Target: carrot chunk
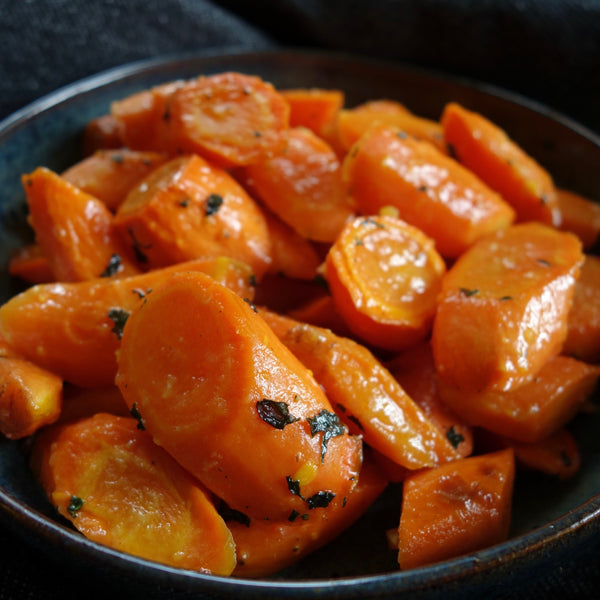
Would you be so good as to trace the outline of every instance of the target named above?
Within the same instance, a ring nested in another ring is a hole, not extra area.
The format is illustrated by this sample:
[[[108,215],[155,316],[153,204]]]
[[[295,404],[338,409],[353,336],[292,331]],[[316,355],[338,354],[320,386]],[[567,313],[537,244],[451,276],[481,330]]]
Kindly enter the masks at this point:
[[[509,390],[531,380],[549,358],[559,353],[567,333],[567,319],[583,256],[580,243],[576,237],[539,223],[528,223],[513,226],[481,240],[463,254],[446,274],[433,328],[432,343],[437,370],[440,378],[462,391]]]
[[[290,114],[289,121],[290,127],[306,127],[320,137],[326,139],[330,134],[339,110],[344,106],[345,96],[341,90],[313,88],[280,89],[280,92],[290,107]]]
[[[397,128],[379,124],[373,126],[360,138],[344,160],[343,175],[348,189],[360,213],[370,215],[377,214],[383,207],[392,206],[398,210],[399,217],[419,229],[435,240],[437,249],[444,257],[455,258],[481,237],[509,225],[514,220],[514,211],[500,196],[485,185],[471,172],[427,142],[415,140]]]
[[[150,294],[145,302],[128,320],[124,329],[116,381],[130,409],[134,409],[154,439],[205,485],[232,508],[252,518],[284,520],[294,511],[318,519],[320,513],[340,510],[346,497],[355,485],[362,459],[361,439],[349,435],[333,411],[329,402],[309,372],[285,347],[250,305],[228,289],[201,273],[178,273]]]
[[[112,114],[106,114],[91,120],[86,124],[83,135],[82,151],[84,156],[88,156],[99,150],[106,149],[115,149],[123,146],[121,124]]]
[[[557,188],[556,191],[561,217],[560,229],[574,233],[582,242],[584,249],[589,250],[600,240],[600,204],[580,195],[568,190]]]
[[[463,459],[444,465],[410,475],[404,482],[402,508],[399,529],[399,543],[398,562],[403,570],[419,567],[479,550],[503,541],[508,537],[511,515],[511,503],[514,478],[514,457],[512,449]]]
[[[265,218],[255,203],[227,172],[210,164],[197,155],[188,155],[169,160],[133,188],[117,211],[114,221],[123,238],[133,244],[148,267],[162,267],[197,258],[226,255],[249,264],[259,280],[270,264],[270,242]]]
[[[235,546],[230,532],[203,488],[162,449],[155,445],[148,433],[139,429],[134,418],[99,414],[93,417],[54,427],[36,439],[32,462],[33,468],[50,500],[60,513],[88,538],[118,550],[176,567],[229,576],[235,566]]]
[[[344,224],[354,212],[346,197],[341,180],[341,167],[338,157],[327,143],[306,128],[294,128],[287,133],[287,144],[283,151],[265,160],[248,166],[245,170],[246,177],[250,180],[251,188],[270,209],[302,236],[315,241],[332,242],[341,230]]]
[[[556,226],[560,225],[560,212],[554,183],[549,173],[509,137],[503,130],[480,114],[468,110],[456,103],[449,103],[444,109],[441,120],[446,141],[451,147],[457,159],[503,197],[516,211],[518,221],[537,221]]]
[[[446,271],[445,263],[436,250],[433,241],[419,230],[398,219],[386,216],[374,216],[369,218],[359,217],[347,224],[329,250],[326,261],[326,277],[337,309],[353,333],[368,344],[389,350],[401,350],[424,338],[429,334],[435,313],[443,275]]]
[[[79,189],[46,167],[39,167],[22,178],[30,214],[30,222],[35,232],[36,239],[51,268],[56,280],[68,282],[85,280],[99,277],[122,276],[132,275],[139,272],[126,246],[122,243],[114,226],[112,214],[101,201]]]

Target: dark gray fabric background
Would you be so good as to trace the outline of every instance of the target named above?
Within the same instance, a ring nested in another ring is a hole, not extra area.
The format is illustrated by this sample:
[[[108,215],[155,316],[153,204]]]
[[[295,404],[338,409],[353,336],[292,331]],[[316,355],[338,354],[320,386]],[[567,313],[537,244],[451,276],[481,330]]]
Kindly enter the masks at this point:
[[[232,48],[263,49],[279,45],[343,50],[410,63],[499,85],[545,103],[600,133],[600,0],[253,0],[112,0],[87,1],[77,0],[0,0],[0,119],[58,87],[116,65],[148,57],[206,49]],[[107,595],[99,582],[85,578],[68,564],[60,565],[0,526],[0,600],[93,598]],[[560,599],[600,597],[600,542],[585,555],[519,590],[498,590],[496,598]],[[139,594],[126,596],[145,598],[186,598],[147,588],[139,581]]]

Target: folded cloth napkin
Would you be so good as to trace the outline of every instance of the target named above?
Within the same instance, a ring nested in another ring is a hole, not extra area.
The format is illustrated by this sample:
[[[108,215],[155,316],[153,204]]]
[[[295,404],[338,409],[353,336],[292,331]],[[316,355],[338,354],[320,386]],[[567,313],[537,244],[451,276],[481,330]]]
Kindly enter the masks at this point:
[[[595,0],[305,0],[213,0],[52,0],[0,0],[0,119],[41,96],[75,80],[126,62],[162,55],[196,51],[258,50],[283,46],[305,47],[344,51],[408,63],[499,85],[543,102],[600,133],[600,3]],[[40,550],[0,523],[0,600],[43,600],[106,597],[105,585],[65,563],[61,569]],[[559,599],[595,597],[600,583],[599,542],[586,555],[574,557],[564,568],[532,577],[519,590],[490,587],[489,598]],[[144,581],[123,581],[115,573],[108,582],[117,598],[125,589],[129,598],[199,598],[193,595],[145,586]]]

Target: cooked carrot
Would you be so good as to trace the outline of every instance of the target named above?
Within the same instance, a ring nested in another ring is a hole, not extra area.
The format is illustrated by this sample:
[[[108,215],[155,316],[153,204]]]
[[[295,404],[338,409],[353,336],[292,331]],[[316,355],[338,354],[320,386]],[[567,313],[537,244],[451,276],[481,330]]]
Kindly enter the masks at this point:
[[[567,318],[572,301],[575,284],[583,258],[580,242],[572,234],[560,232],[539,222],[516,225],[480,240],[458,259],[444,278],[443,289],[433,327],[432,344],[438,375],[451,385],[465,391],[506,390],[514,388],[532,379],[549,358],[559,353],[567,332]]]
[[[351,337],[351,333],[343,318],[340,315],[330,294],[325,292],[308,300],[296,308],[288,311],[287,315],[294,320],[329,329],[335,333],[347,337]]]
[[[344,422],[351,432],[362,436],[366,443],[398,464],[409,469],[417,469],[442,463],[455,459],[459,456],[442,431],[433,424],[377,359],[365,348],[350,339],[337,336],[329,330],[296,322],[289,318],[262,310],[260,314],[290,351],[311,371]]]
[[[38,167],[32,173],[24,175],[22,179],[25,190],[30,216],[30,222],[35,232],[36,239],[53,272],[55,280],[64,282],[81,281],[98,277],[124,276],[136,274],[140,271],[135,265],[128,249],[121,241],[114,227],[113,216],[102,202],[71,184],[54,172],[44,167]]]
[[[399,219],[386,216],[374,216],[368,218],[358,217],[346,225],[330,249],[326,261],[326,278],[337,309],[351,331],[362,340],[375,347],[396,351],[406,348],[425,338],[430,332],[437,305],[437,300],[446,266],[443,260],[436,250],[434,241],[419,230]]]
[[[112,211],[116,210],[130,190],[150,173],[167,160],[167,155],[155,152],[144,152],[131,150],[123,148],[108,150],[99,150],[72,166],[61,174],[63,178],[85,192],[100,200]]]
[[[202,487],[161,448],[155,445],[148,433],[139,429],[136,420],[107,414],[99,414],[93,417],[54,427],[36,439],[31,463],[50,501],[66,519],[88,538],[117,550],[177,567],[228,576],[235,566],[235,546],[230,532]]]
[[[320,137],[327,139],[333,126],[339,110],[344,106],[345,94],[341,90],[313,88],[280,89],[281,94],[290,106],[290,112],[289,121],[290,127],[306,127]]]
[[[60,377],[24,359],[10,356],[0,356],[0,433],[11,439],[19,439],[31,435],[40,428],[57,420],[61,412],[63,382]]]
[[[512,450],[508,449],[497,452],[463,459],[432,469],[410,475],[404,483],[401,518],[400,517],[398,562],[403,570],[414,568],[453,558],[497,544],[507,539],[511,518],[511,505],[514,480],[514,456]]]
[[[375,123],[380,123],[396,127],[406,134],[421,140],[430,142],[441,151],[446,153],[446,145],[440,123],[414,115],[401,103],[390,100],[372,100],[353,108],[341,110],[338,114],[336,124],[338,140],[342,148],[347,152],[358,139]]]
[[[386,487],[387,481],[373,461],[366,461],[361,470],[357,486],[348,496],[346,503],[342,509],[330,515],[320,515],[315,519],[304,520],[301,514],[292,514],[286,521],[253,520],[249,523],[238,520],[226,520],[236,542],[237,563],[233,576],[253,578],[269,576],[296,562],[308,554],[325,545],[356,521],[371,505]]]
[[[245,171],[252,189],[269,208],[301,235],[309,239],[322,242],[332,242],[341,230],[344,224],[353,214],[353,208],[349,203],[342,185],[340,163],[338,157],[327,143],[306,128],[294,128],[286,132],[287,144],[283,151],[267,159],[248,166]]]
[[[429,341],[423,341],[397,355],[384,365],[400,384],[405,391],[416,403],[430,420],[439,428],[462,457],[469,456],[473,450],[473,430],[468,424],[451,410],[441,399],[438,391],[437,376],[431,348]]]
[[[32,287],[11,299],[0,307],[0,332],[14,351],[45,368],[58,374],[69,382],[86,387],[109,385],[113,383],[117,367],[115,353],[119,346],[119,338],[124,322],[132,310],[142,302],[144,297],[162,281],[178,270],[203,271],[222,283],[230,286],[244,297],[251,298],[254,290],[251,270],[247,265],[225,258],[201,259],[128,278],[116,279],[108,278],[68,284],[43,284]]]
[[[77,386],[67,385],[64,390],[62,407],[59,422],[72,421],[83,418],[91,417],[99,413],[106,413],[118,416],[129,417],[131,416],[130,412],[119,389],[114,385],[89,388],[81,388]]]
[[[588,364],[569,357],[559,355],[548,360],[531,381],[507,391],[468,392],[448,385],[442,381],[439,382],[439,392],[444,402],[469,423],[483,427],[493,432],[524,442],[538,442],[560,429],[576,414],[582,405],[590,396],[600,376],[600,367]]]
[[[54,275],[46,257],[45,257],[39,244],[33,243],[21,247],[14,252],[10,258],[8,266],[8,270],[11,275],[20,278],[29,283],[35,284],[42,283],[48,283],[54,281]]]
[[[567,337],[563,346],[563,352],[588,362],[600,362],[600,257],[592,255],[586,255],[581,270],[580,275],[576,282],[573,304],[569,313]]]
[[[147,301],[130,316],[124,329],[116,381],[127,403],[159,444],[229,506],[253,519],[286,520],[294,511],[318,520],[321,509],[327,513],[339,510],[356,482],[362,458],[360,438],[349,435],[333,411],[329,402],[309,372],[286,348],[247,302],[209,277],[200,273],[178,273],[147,297]]]
[[[299,234],[270,211],[264,209],[263,213],[266,220],[271,247],[271,255],[272,261],[268,269],[268,273],[275,275],[279,274],[287,277],[308,280],[312,280],[316,277],[318,268],[321,263],[320,257],[310,241]]]
[[[86,124],[83,135],[82,151],[84,156],[88,156],[101,149],[115,149],[123,146],[121,125],[113,115],[107,114],[91,120]]]
[[[550,174],[515,142],[499,127],[480,114],[469,110],[456,103],[449,103],[444,109],[441,120],[445,138],[457,159],[503,197],[516,211],[518,221],[537,221],[556,226],[560,225],[560,213],[554,184]]]
[[[600,204],[569,190],[557,188],[556,191],[559,209],[562,217],[560,227],[561,230],[573,232],[580,239],[583,245],[584,249],[589,250],[600,240]]]
[[[437,249],[444,257],[455,258],[481,237],[509,225],[514,220],[514,211],[500,196],[485,185],[471,172],[427,142],[415,140],[396,128],[386,125],[374,125],[359,140],[348,154],[343,165],[343,172],[347,187],[361,214],[375,215],[384,207],[393,206],[398,210],[400,218],[420,229],[427,235],[435,240]]]
[[[197,155],[187,155],[170,160],[154,171],[130,192],[117,211],[114,222],[122,237],[133,245],[146,265],[155,268],[201,257],[228,256],[248,263],[259,280],[270,264],[270,241],[264,216],[253,200],[227,172],[210,164]]]

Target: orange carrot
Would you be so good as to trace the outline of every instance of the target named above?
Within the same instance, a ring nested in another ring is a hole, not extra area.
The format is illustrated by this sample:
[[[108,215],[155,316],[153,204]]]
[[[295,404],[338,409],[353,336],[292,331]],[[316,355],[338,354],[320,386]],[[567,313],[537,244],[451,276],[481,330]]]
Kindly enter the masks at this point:
[[[344,161],[343,174],[348,190],[355,202],[360,213],[370,215],[377,214],[383,207],[392,206],[398,210],[399,217],[419,229],[435,240],[437,249],[444,257],[455,258],[481,237],[509,225],[514,220],[514,212],[500,196],[485,185],[471,172],[449,157],[444,155],[429,143],[412,139],[399,129],[386,125],[374,125],[357,142]]]
[[[432,469],[410,475],[404,482],[402,508],[399,529],[399,541],[398,562],[403,570],[419,567],[455,557],[488,547],[507,539],[510,525],[512,492],[514,479],[514,457],[511,449],[489,454],[466,458]]]
[[[347,337],[351,337],[351,334],[345,322],[338,312],[332,297],[328,293],[324,293],[309,299],[298,307],[291,310],[287,313],[289,317],[295,320],[331,330],[335,333]]]
[[[35,442],[32,464],[50,501],[66,519],[88,538],[118,550],[175,567],[228,576],[235,566],[235,546],[230,532],[203,488],[162,449],[155,445],[148,433],[139,429],[134,419],[99,413],[93,417],[57,426],[44,433]]]
[[[373,461],[366,461],[362,468],[357,486],[348,497],[344,508],[328,516],[324,515],[320,518],[304,520],[302,515],[292,515],[285,521],[253,520],[249,523],[233,520],[227,521],[236,543],[237,563],[233,576],[254,578],[269,576],[294,563],[313,551],[329,542],[358,519],[371,505],[386,487],[387,481]]]
[[[84,128],[82,148],[84,156],[88,156],[101,149],[114,149],[122,147],[122,133],[120,124],[110,113],[90,120]]]
[[[113,383],[117,367],[115,353],[119,346],[119,338],[124,322],[132,310],[142,302],[144,297],[162,281],[178,270],[196,270],[205,272],[237,291],[244,297],[253,298],[252,273],[247,265],[225,258],[199,260],[127,278],[117,279],[108,278],[68,284],[43,284],[32,287],[11,299],[0,307],[0,332],[14,351],[45,368],[58,374],[69,382],[86,387],[109,385]]]
[[[455,459],[459,456],[446,437],[425,415],[378,360],[365,348],[350,339],[337,336],[329,330],[297,322],[261,309],[260,314],[290,351],[311,371],[344,422],[352,433],[362,436],[366,443],[396,463],[409,469],[417,469],[442,463]]]
[[[567,337],[563,346],[563,352],[588,362],[600,362],[600,257],[592,255],[586,255],[579,277],[576,282],[572,308],[569,313]]]
[[[463,391],[509,390],[531,380],[549,358],[559,353],[567,333],[567,319],[580,266],[583,259],[580,242],[574,236],[538,223],[516,225],[479,241],[457,260],[445,276],[442,293],[433,327],[432,344],[438,375],[449,384]]]
[[[262,201],[277,215],[301,235],[309,239],[322,242],[332,242],[353,212],[342,187],[340,163],[338,157],[327,143],[306,128],[295,128],[286,133],[288,142],[283,151],[265,160],[248,166],[245,170],[246,177],[250,180],[250,187]]]
[[[557,188],[556,191],[559,209],[562,217],[560,227],[561,230],[573,232],[580,239],[583,245],[584,249],[589,250],[600,240],[600,204],[580,195],[568,190]]]
[[[439,392],[444,402],[469,423],[480,426],[502,435],[524,442],[539,442],[564,426],[578,411],[581,406],[590,396],[600,376],[600,367],[590,365],[566,356],[556,356],[548,360],[531,381],[508,391],[469,392],[448,385],[442,381],[439,382]]]
[[[9,261],[8,270],[11,275],[20,278],[29,283],[35,284],[40,283],[46,283],[54,281],[54,275],[50,266],[39,245],[32,243],[18,249],[11,257]]]
[[[61,412],[63,382],[60,377],[24,359],[10,356],[0,356],[0,433],[11,439],[23,438],[32,434],[40,428],[57,420]]]
[[[469,456],[473,450],[473,430],[441,400],[438,390],[437,377],[430,341],[424,341],[406,350],[387,362],[385,366],[396,379],[407,393],[423,411],[428,418],[443,432],[462,457]]]
[[[347,152],[358,139],[375,123],[380,123],[396,127],[405,133],[418,139],[430,142],[441,151],[446,153],[446,146],[441,125],[435,121],[419,117],[410,112],[405,106],[398,102],[389,100],[372,100],[351,109],[341,110],[338,114],[336,124],[338,139],[342,148]]]
[[[127,403],[159,444],[229,506],[251,518],[284,520],[295,511],[318,520],[322,510],[328,513],[340,510],[356,482],[362,458],[360,439],[349,435],[333,411],[329,402],[308,371],[286,348],[246,301],[202,273],[178,273],[147,297],[146,302],[130,316],[124,329],[116,381]]]
[[[99,150],[71,167],[62,173],[63,178],[85,192],[100,200],[112,211],[116,210],[130,190],[151,172],[166,161],[167,155],[159,153],[135,151],[124,148],[108,150]]]
[[[66,282],[81,281],[98,277],[125,276],[139,272],[126,246],[122,244],[114,227],[112,215],[102,202],[80,190],[52,171],[43,167],[39,167],[22,178],[30,214],[30,222],[35,232],[36,239],[51,268],[56,280]]]
[[[456,103],[449,103],[444,109],[441,121],[445,138],[457,159],[503,197],[516,211],[518,221],[528,221],[533,220],[556,226],[560,225],[560,213],[554,183],[549,173],[509,137],[503,130],[480,114],[468,110]]]
[[[362,340],[371,345],[388,350],[401,350],[426,337],[430,332],[437,305],[437,298],[440,291],[442,278],[446,270],[445,263],[435,248],[434,242],[419,230],[398,219],[385,216],[375,216],[370,218],[359,217],[347,224],[331,247],[326,260],[326,278],[337,309],[351,331]]]
[[[254,202],[227,172],[210,164],[197,155],[188,155],[170,160],[152,173],[131,191],[117,211],[114,222],[124,240],[130,241],[148,266],[155,268],[201,257],[226,255],[245,262],[251,266],[257,278],[261,278],[270,263],[270,242],[265,218]]]

